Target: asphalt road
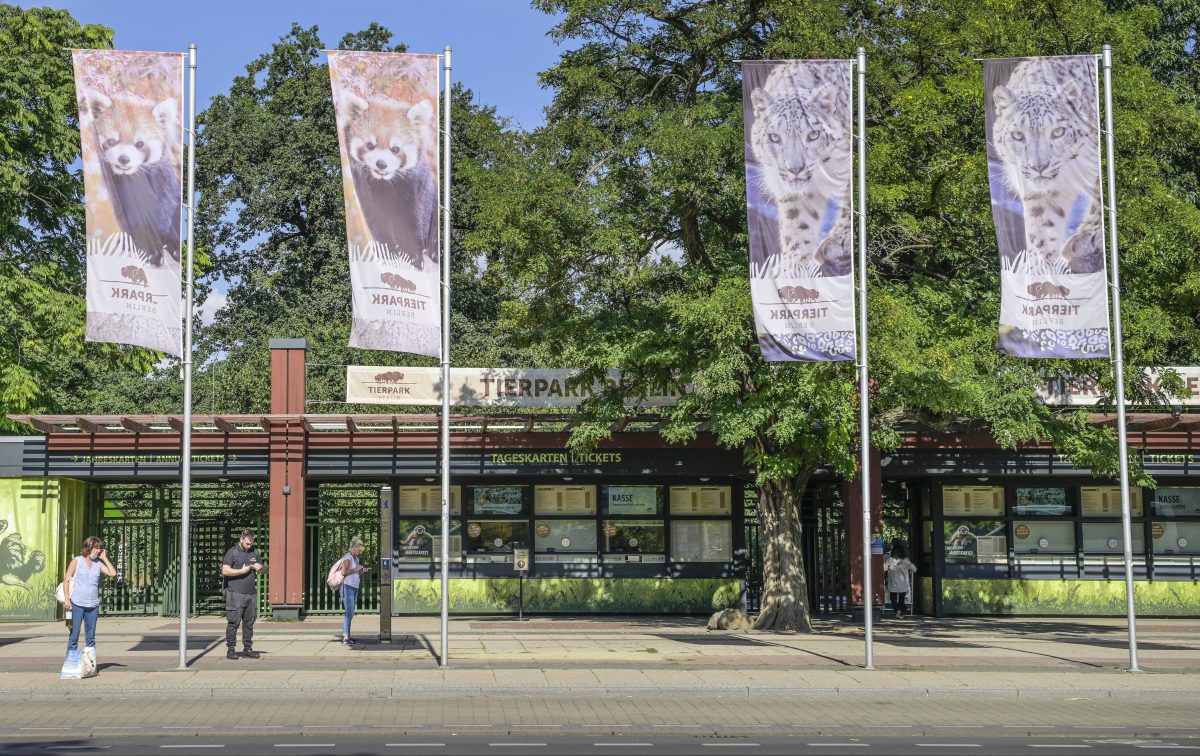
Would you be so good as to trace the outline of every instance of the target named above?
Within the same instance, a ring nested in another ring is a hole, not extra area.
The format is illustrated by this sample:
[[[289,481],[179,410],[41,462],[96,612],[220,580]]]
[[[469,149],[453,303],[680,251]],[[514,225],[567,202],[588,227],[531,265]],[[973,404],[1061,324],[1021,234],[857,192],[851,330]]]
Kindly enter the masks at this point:
[[[0,708],[0,754],[108,753],[115,754],[548,754],[793,754],[826,753],[930,754],[1106,754],[1200,752],[1200,719],[1195,702],[990,699],[982,696],[938,699],[913,697],[899,690],[894,698],[795,697],[492,697],[358,698],[350,688],[343,699],[291,698],[238,699],[188,698],[71,699],[59,701],[6,701]]]

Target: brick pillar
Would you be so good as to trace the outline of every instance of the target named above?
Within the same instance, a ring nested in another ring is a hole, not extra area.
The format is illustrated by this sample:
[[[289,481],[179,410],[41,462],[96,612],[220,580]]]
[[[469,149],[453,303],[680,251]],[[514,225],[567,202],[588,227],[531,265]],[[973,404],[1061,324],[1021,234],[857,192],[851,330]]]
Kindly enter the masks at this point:
[[[861,610],[863,603],[862,524],[862,513],[861,478],[857,477],[847,485],[846,539],[848,554],[850,605]],[[882,536],[882,475],[879,450],[872,448],[869,455],[870,485],[872,536]],[[886,593],[883,583],[883,556],[872,555],[871,562],[874,605],[879,608]]]
[[[269,430],[270,445],[269,466],[270,493],[268,574],[268,599],[275,617],[298,620],[304,604],[305,532],[305,460],[306,434],[302,421],[297,417],[272,421]],[[306,341],[302,339],[271,339],[271,415],[302,415],[305,411],[306,387]]]

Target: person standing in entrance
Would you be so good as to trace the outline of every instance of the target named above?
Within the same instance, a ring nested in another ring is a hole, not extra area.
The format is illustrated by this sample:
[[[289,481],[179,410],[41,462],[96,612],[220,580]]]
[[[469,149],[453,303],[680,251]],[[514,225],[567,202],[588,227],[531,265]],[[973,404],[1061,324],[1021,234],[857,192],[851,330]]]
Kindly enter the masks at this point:
[[[253,650],[253,627],[257,614],[256,576],[265,568],[254,547],[255,533],[247,528],[242,533],[238,543],[228,550],[222,563],[221,572],[224,579],[224,595],[226,604],[227,626],[226,631],[227,659],[235,660],[239,657],[235,650],[238,625],[242,627],[243,657],[255,659],[261,658],[259,652]]]
[[[91,650],[94,659],[95,637],[99,605],[99,589],[101,574],[111,577],[116,576],[116,571],[108,558],[104,542],[96,536],[89,536],[84,540],[79,556],[72,560],[67,569],[63,580],[64,609],[73,616],[67,648],[68,654],[77,648],[81,626],[84,630],[85,640],[85,650]]]
[[[361,565],[359,559],[365,548],[364,544],[358,536],[353,536],[348,551],[342,559],[341,570],[343,577],[341,591],[345,612],[343,623],[343,634],[342,643],[349,646],[355,642],[350,635],[351,623],[354,615],[360,587],[361,575],[367,572],[370,568]]]
[[[915,565],[907,558],[905,550],[901,545],[894,545],[889,558],[884,566],[887,588],[890,594],[892,605],[896,618],[903,617],[906,596],[912,591],[912,578],[916,571]]]

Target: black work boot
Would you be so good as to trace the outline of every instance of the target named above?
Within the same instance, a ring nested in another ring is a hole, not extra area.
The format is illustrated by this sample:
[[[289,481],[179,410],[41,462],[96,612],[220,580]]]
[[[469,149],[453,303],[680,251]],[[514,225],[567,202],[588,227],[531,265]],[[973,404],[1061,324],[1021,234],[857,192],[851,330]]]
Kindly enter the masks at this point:
[[[230,660],[237,660],[239,657],[234,649],[231,648],[227,650],[226,658]]]
[[[259,652],[255,651],[251,648],[245,648],[242,653],[242,657],[253,659],[258,659],[262,656]]]

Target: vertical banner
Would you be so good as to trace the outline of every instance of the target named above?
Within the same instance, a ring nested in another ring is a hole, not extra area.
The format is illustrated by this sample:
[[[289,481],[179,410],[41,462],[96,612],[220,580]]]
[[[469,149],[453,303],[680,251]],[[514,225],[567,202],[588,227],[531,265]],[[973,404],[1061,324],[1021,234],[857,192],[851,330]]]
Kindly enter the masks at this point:
[[[855,333],[852,247],[851,188],[853,153],[851,99],[852,61],[744,62],[743,67],[743,93],[751,290],[758,338],[765,361],[847,361],[855,358]]]
[[[1001,261],[1001,312],[997,347],[1000,352],[1025,358],[1074,358],[1109,357],[1110,351],[1105,246],[1101,208],[1099,107],[1096,56],[1080,56],[984,60],[985,114],[992,209]]]
[[[436,357],[440,350],[440,314],[438,224],[438,56],[348,51],[328,51],[341,157],[353,304],[353,323],[349,343],[351,347],[406,352]]]
[[[86,208],[87,340],[140,345],[177,356],[182,352],[181,297],[182,124],[184,56],[180,53],[157,53],[104,50],[73,50],[73,63],[78,102]]]

